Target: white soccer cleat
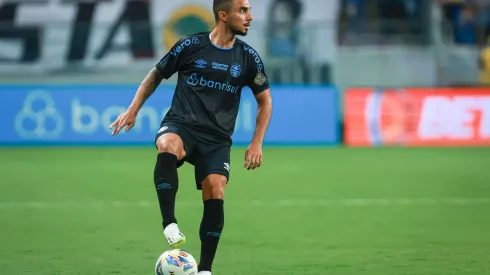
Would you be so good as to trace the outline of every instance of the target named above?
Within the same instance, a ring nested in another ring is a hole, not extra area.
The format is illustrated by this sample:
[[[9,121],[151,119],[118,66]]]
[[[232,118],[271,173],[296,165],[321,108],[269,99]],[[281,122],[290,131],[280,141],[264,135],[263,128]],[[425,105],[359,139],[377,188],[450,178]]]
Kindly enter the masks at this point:
[[[211,272],[207,271],[201,271],[196,274],[198,275],[211,275]]]
[[[167,226],[164,230],[164,234],[168,242],[169,246],[170,246],[175,249],[179,248],[181,246],[185,243],[186,239],[186,237],[180,231],[177,224],[176,223],[172,223]]]

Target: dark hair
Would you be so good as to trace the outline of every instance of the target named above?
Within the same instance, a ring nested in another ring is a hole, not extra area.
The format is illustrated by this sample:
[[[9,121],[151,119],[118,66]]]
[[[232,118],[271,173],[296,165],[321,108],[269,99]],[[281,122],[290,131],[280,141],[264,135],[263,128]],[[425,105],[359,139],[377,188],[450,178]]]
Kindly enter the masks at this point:
[[[219,13],[220,11],[224,11],[228,12],[231,9],[232,3],[233,0],[213,0],[213,10],[216,22],[219,20]]]

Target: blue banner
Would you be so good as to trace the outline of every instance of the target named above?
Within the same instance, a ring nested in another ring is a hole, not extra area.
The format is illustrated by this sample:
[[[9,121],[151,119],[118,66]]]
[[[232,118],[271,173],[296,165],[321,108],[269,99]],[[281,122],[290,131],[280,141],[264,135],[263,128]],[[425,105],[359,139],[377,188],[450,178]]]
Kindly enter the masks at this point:
[[[147,101],[138,115],[136,124],[130,132],[122,131],[118,136],[112,136],[109,126],[117,116],[126,110],[134,96],[138,85],[0,85],[0,115],[4,122],[0,135],[0,145],[49,144],[55,145],[126,144],[152,144],[161,122],[171,103],[174,86],[161,85]],[[273,114],[264,144],[336,144],[340,142],[339,111],[338,93],[333,87],[323,86],[304,87],[300,86],[275,86],[271,88],[273,100]],[[254,133],[257,104],[249,88],[243,88],[241,105],[233,140],[234,144],[248,144]]]

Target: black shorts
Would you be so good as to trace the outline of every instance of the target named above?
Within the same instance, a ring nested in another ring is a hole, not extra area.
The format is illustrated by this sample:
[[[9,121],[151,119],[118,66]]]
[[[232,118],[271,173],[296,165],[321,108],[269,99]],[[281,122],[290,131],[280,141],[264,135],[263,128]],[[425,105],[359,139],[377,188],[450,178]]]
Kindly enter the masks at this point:
[[[186,156],[177,163],[177,167],[181,167],[186,162],[194,166],[195,170],[196,189],[202,190],[201,182],[207,177],[212,174],[217,174],[225,176],[229,182],[230,174],[230,156],[231,142],[226,140],[216,138],[209,134],[201,131],[197,131],[189,127],[179,123],[171,122],[163,122],[155,138],[155,143],[160,136],[167,133],[172,133],[177,135],[182,139]]]

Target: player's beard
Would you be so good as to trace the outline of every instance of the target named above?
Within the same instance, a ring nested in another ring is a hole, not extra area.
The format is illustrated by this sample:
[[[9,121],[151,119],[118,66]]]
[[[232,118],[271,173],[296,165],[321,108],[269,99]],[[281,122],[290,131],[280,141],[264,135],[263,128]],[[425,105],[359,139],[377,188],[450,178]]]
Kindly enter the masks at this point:
[[[233,34],[242,36],[246,36],[248,32],[248,30],[243,31],[238,29],[230,28],[233,33]]]
[[[242,31],[237,31],[233,33],[236,35],[246,36],[248,32],[244,31],[246,32]]]

